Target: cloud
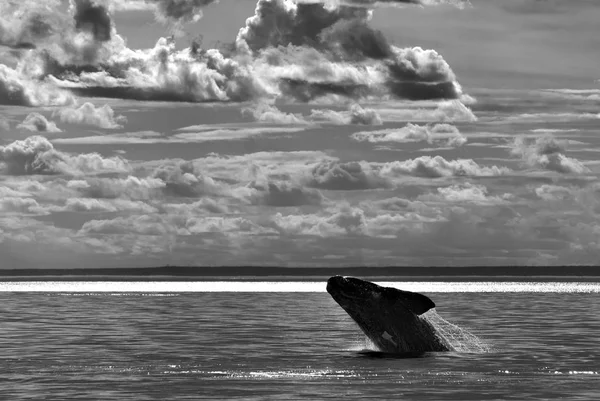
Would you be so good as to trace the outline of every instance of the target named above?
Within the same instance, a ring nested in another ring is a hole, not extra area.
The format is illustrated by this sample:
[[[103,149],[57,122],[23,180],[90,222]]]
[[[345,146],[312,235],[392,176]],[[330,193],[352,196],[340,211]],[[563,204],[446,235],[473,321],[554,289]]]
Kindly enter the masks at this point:
[[[600,113],[584,113],[562,112],[558,112],[554,113],[528,113],[511,115],[503,118],[498,121],[502,123],[511,122],[527,123],[560,122],[564,122],[576,120],[581,120],[592,119],[590,120],[600,119]]]
[[[176,234],[176,229],[160,215],[131,215],[133,216],[122,217],[120,216],[110,220],[90,220],[84,223],[78,233],[82,235],[95,234],[129,234],[152,235],[163,236],[169,234]]]
[[[78,175],[112,172],[129,172],[129,166],[127,162],[119,157],[105,158],[96,153],[82,154],[73,155],[56,150],[48,140],[41,136],[31,136],[24,140],[17,140],[5,146],[0,146],[0,162],[3,166],[5,173],[10,175],[53,174]]]
[[[542,186],[535,188],[535,194],[540,198],[544,200],[551,201],[562,201],[567,199],[571,197],[573,190],[562,186],[544,184]]]
[[[0,64],[0,104],[13,105],[30,106],[34,107],[41,106],[59,106],[72,104],[75,100],[69,92],[60,89],[45,81],[40,82],[30,79],[16,70],[12,69],[4,64]]]
[[[160,38],[152,49],[129,49],[118,34],[106,8],[89,0],[79,0],[71,12],[73,19],[62,31],[63,39],[45,47],[46,53],[32,57],[29,63],[44,71],[35,76],[48,77],[50,82],[83,96],[112,97],[145,100],[163,100],[201,102],[246,101],[281,97],[306,102],[323,98],[348,98],[357,100],[366,97],[380,98],[391,97],[406,99],[459,99],[462,95],[462,90],[448,64],[436,51],[419,48],[399,48],[390,44],[382,33],[369,26],[371,12],[363,6],[328,3],[297,3],[287,0],[261,0],[257,2],[255,13],[239,31],[234,45],[227,49],[203,49],[197,42],[187,49],[177,50],[173,38]],[[198,19],[201,8],[214,1],[208,0],[151,1],[161,19],[179,24]]]
[[[335,0],[337,3],[347,5],[358,7],[378,8],[381,7],[399,7],[406,4],[430,6],[449,5],[460,8],[464,8],[470,6],[470,0]],[[299,0],[302,1],[310,2],[314,0]],[[328,0],[323,0],[325,4]]]
[[[153,215],[142,215],[120,216],[113,219],[99,220],[90,220],[83,224],[78,233],[80,235],[98,234],[109,235],[126,235],[135,234],[145,236],[163,237],[168,243],[174,244],[177,238],[208,233],[213,233],[219,235],[236,235],[270,233],[272,229],[263,227],[247,218],[226,216],[190,216],[182,218],[159,214]]]
[[[27,115],[23,122],[17,125],[17,128],[25,129],[30,131],[37,132],[50,132],[48,133],[62,132],[62,130],[58,128],[54,122],[48,120],[42,115],[36,112],[32,112]]]
[[[0,116],[0,131],[6,131],[10,130],[10,125],[9,121],[4,118],[5,117]]]
[[[307,185],[317,188],[332,190],[360,190],[391,187],[391,183],[386,178],[381,176],[377,170],[372,168],[370,164],[366,162],[352,162],[342,163],[335,161],[323,161],[312,169]]]
[[[287,113],[282,112],[274,106],[263,102],[242,109],[242,113],[252,115],[255,120],[259,122],[286,124],[310,124],[310,122],[323,122],[344,125],[352,124],[373,125],[381,125],[382,121],[378,113],[374,110],[369,108],[365,109],[358,104],[351,104],[347,112],[341,112],[333,110],[329,110],[313,109],[308,117],[306,118],[299,114]]]
[[[298,132],[303,131],[307,128],[303,127],[242,127],[222,128],[218,128],[211,130],[204,130],[197,132],[193,132],[179,133],[167,138],[166,142],[180,142],[180,143],[213,141],[232,140],[268,134],[281,134]],[[155,142],[164,140],[157,139],[153,139]]]
[[[126,211],[129,212],[145,213],[149,214],[158,212],[156,208],[151,206],[146,203],[139,201],[134,201],[123,199],[117,199],[109,200],[89,198],[68,198],[63,206],[47,208],[53,212],[62,211],[88,213],[110,213]]]
[[[28,197],[3,197],[0,201],[0,211],[7,213],[15,213],[19,214],[23,213],[28,214],[45,214],[44,212],[36,200]]]
[[[468,176],[483,177],[500,176],[510,172],[509,168],[494,166],[481,166],[471,159],[447,160],[440,156],[421,156],[420,158],[384,163],[370,163],[365,161],[355,162],[323,161],[316,165],[303,177],[307,186],[330,190],[362,190],[394,187],[400,184],[399,180],[404,176],[409,176],[427,178],[456,177]]]
[[[107,104],[101,107],[96,108],[92,103],[87,102],[78,108],[74,107],[63,108],[55,111],[52,116],[57,116],[63,122],[74,124],[84,124],[91,125],[106,129],[114,129],[123,128],[123,124],[128,120],[122,115],[116,116],[112,108]]]
[[[43,1],[30,1],[24,0],[19,2],[3,2],[0,6],[0,44],[11,47],[15,49],[26,49],[35,47],[35,43],[44,39],[54,33],[58,26],[60,18],[55,9],[60,6],[60,1],[55,1],[49,0]]]
[[[512,198],[511,194],[506,193],[501,196],[492,196],[488,195],[488,189],[483,185],[479,185],[466,182],[467,183],[454,185],[446,187],[437,188],[437,193],[432,193],[424,194],[418,197],[418,200],[430,202],[451,202],[460,204],[464,204],[464,202],[470,202],[481,205],[488,205],[505,203]]]
[[[435,178],[457,176],[498,176],[506,174],[510,172],[509,168],[494,166],[481,166],[471,159],[467,159],[447,160],[440,156],[422,156],[417,158],[404,161],[398,161],[387,163],[381,165],[381,174],[385,176],[391,176],[406,175],[427,178]]]
[[[254,73],[252,66],[243,60],[238,61],[224,56],[219,50],[213,49],[208,50],[199,55],[191,54],[190,49],[176,50],[174,39],[160,38],[154,48],[141,50],[122,49],[115,51],[104,64],[94,66],[90,72],[83,71],[75,74],[68,68],[58,68],[53,74],[55,83],[83,96],[119,98],[142,100],[154,100],[200,102],[231,101],[244,101],[268,96],[274,89]]]
[[[313,120],[318,121],[322,120],[336,124],[343,125],[353,124],[370,125],[380,125],[384,123],[376,110],[362,107],[358,104],[352,104],[349,108],[348,112],[340,112],[333,110],[312,110],[310,117]]]
[[[175,204],[173,203],[161,205],[161,209],[170,214],[190,216],[203,215],[210,213],[214,214],[229,213],[230,211],[229,207],[221,201],[206,197],[204,197],[199,200],[189,203],[181,203]]]
[[[136,132],[130,132],[115,134],[102,135],[78,137],[56,138],[51,141],[55,144],[83,144],[88,145],[109,144],[113,145],[122,144],[143,144],[156,143],[177,142],[176,140],[172,140],[160,133],[152,131],[138,131]]]
[[[432,126],[427,125],[423,126],[408,123],[405,127],[372,131],[363,131],[352,134],[351,138],[357,141],[367,141],[372,143],[389,142],[397,142],[401,143],[408,142],[419,142],[423,141],[431,144],[434,143],[444,146],[457,147],[461,146],[468,141],[455,126],[448,124],[436,124]]]
[[[600,89],[548,89],[542,91],[542,94],[546,95],[559,97],[568,99],[581,100],[596,101],[600,101]]]
[[[409,122],[476,122],[477,118],[470,108],[469,108],[460,100],[450,100],[437,103],[435,109],[427,108],[406,108],[406,104],[401,104],[392,108],[385,108],[379,107],[376,109],[384,121]]]
[[[219,193],[220,187],[212,178],[204,174],[200,170],[197,165],[190,161],[168,161],[159,166],[152,172],[151,177],[161,179],[165,184],[165,192],[174,196],[193,197],[198,197],[204,194],[212,194]]]
[[[147,200],[160,199],[165,190],[167,184],[159,178],[128,176],[124,178],[94,177],[84,179],[70,180],[66,185],[67,189],[74,191],[86,197],[98,199],[117,199],[140,200]]]
[[[287,182],[269,182],[263,185],[255,183],[251,186],[259,191],[252,196],[253,203],[277,207],[289,207],[307,205],[320,205],[327,199],[317,190],[307,188]]]
[[[567,157],[563,153],[565,150],[565,144],[557,140],[551,135],[544,135],[531,140],[522,136],[516,138],[511,145],[511,154],[521,158],[524,163],[529,167],[540,168],[561,173],[583,174],[590,170],[576,159]]]
[[[256,104],[251,107],[242,108],[242,114],[250,114],[256,121],[261,122],[283,124],[307,124],[307,122],[301,115],[290,113],[284,113],[274,106],[263,102]]]
[[[73,17],[75,24],[75,29],[79,31],[89,32],[93,37],[95,41],[104,42],[111,40],[112,21],[107,9],[102,5],[98,4],[91,0],[74,0],[74,10]]]
[[[314,214],[306,215],[283,215],[280,213],[275,214],[272,219],[273,227],[283,235],[306,235],[326,237],[331,236],[337,236],[346,234],[353,235],[364,235],[366,232],[367,224],[365,214],[361,209],[343,205],[339,210],[328,216],[322,216]]]
[[[147,3],[154,4],[156,5],[155,12],[157,17],[160,21],[176,23],[197,22],[202,16],[202,8],[210,4],[217,2],[219,0],[146,0]]]

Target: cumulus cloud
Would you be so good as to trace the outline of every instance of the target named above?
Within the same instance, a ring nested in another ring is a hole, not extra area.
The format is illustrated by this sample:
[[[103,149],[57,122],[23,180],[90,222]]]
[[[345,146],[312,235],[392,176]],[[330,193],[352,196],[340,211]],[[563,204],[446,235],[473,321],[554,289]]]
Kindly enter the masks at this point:
[[[37,132],[47,132],[51,133],[56,132],[62,132],[62,130],[58,128],[54,122],[48,120],[42,115],[38,113],[34,112],[27,115],[23,122],[17,125],[17,128],[25,129],[30,131]]]
[[[168,193],[175,196],[190,197],[198,197],[204,194],[212,194],[219,193],[220,187],[212,178],[206,175],[199,169],[197,165],[190,161],[176,161],[174,162],[167,162],[159,166],[152,172],[151,177],[160,179],[165,185],[164,190]]]
[[[482,166],[471,159],[467,159],[447,160],[440,156],[422,156],[417,158],[404,161],[397,161],[383,164],[381,167],[381,174],[390,176],[407,175],[428,178],[435,178],[457,176],[499,176],[510,172],[509,168],[494,166]]]
[[[0,104],[28,106],[60,106],[74,103],[74,97],[67,91],[60,89],[45,81],[41,82],[31,79],[22,73],[3,64],[0,64]]]
[[[573,189],[561,186],[545,184],[541,186],[534,189],[534,193],[540,198],[544,200],[551,201],[562,201],[572,197]]]
[[[36,200],[28,197],[3,197],[0,201],[0,211],[7,213],[12,213],[41,214],[45,214],[45,212],[40,206]]]
[[[305,178],[306,185],[317,188],[332,190],[362,190],[382,188],[390,188],[398,185],[400,179],[404,176],[409,176],[427,178],[456,177],[469,176],[499,176],[510,172],[509,168],[494,166],[481,166],[471,159],[447,160],[440,156],[421,156],[420,158],[384,163],[370,163],[365,161],[355,162],[323,161],[313,167]]]
[[[384,123],[376,110],[368,108],[364,108],[358,104],[352,104],[349,108],[348,112],[340,112],[333,110],[312,110],[310,117],[316,121],[324,121],[341,125],[351,124],[372,125],[380,125]]]
[[[320,191],[283,181],[279,182],[272,181],[265,184],[252,183],[252,187],[259,191],[251,196],[253,203],[277,207],[287,207],[307,205],[320,205],[326,200]]]
[[[436,124],[432,126],[427,125],[423,126],[408,123],[406,126],[398,129],[388,129],[372,131],[363,131],[352,134],[352,138],[357,141],[367,141],[372,143],[387,142],[419,142],[423,141],[431,144],[435,143],[440,145],[454,147],[462,146],[467,140],[454,125],[446,124]]]
[[[52,144],[45,138],[40,136],[31,136],[24,140],[17,140],[5,146],[0,146],[0,162],[5,173],[10,175],[55,174],[75,175],[114,172],[126,172],[130,169],[128,163],[119,157],[105,158],[96,153],[82,154],[73,155],[56,150]]]
[[[576,159],[568,157],[564,155],[565,147],[564,143],[555,139],[552,135],[545,135],[532,140],[521,136],[516,138],[511,145],[511,154],[515,156],[520,157],[527,166],[536,168],[540,168],[561,173],[584,174],[590,170]]]
[[[79,0],[71,10],[72,21],[62,34],[65,38],[31,61],[44,71],[37,76],[49,76],[53,83],[82,95],[152,100],[207,101],[240,101],[279,97],[303,101],[332,97],[358,99],[368,96],[377,98],[392,97],[407,99],[459,99],[462,95],[462,90],[448,64],[436,51],[419,48],[399,48],[390,44],[382,33],[369,26],[370,12],[363,4],[310,3],[281,0],[261,0],[257,2],[255,13],[239,31],[234,46],[229,49],[203,49],[197,43],[186,49],[176,50],[173,38],[160,38],[152,49],[130,50],[119,35],[105,7],[90,0]],[[148,0],[163,19],[178,23],[198,19],[202,8],[213,0]]]
[[[143,200],[150,200],[159,198],[163,194],[167,184],[159,178],[130,176],[123,178],[99,177],[95,177],[83,179],[70,180],[66,186],[68,190],[76,191],[81,196],[100,199],[114,199]]]
[[[270,105],[266,103],[259,103],[242,109],[242,114],[250,114],[256,121],[261,122],[283,124],[306,124],[307,122],[300,114],[286,113],[281,111],[273,105]]]
[[[384,177],[380,175],[378,170],[373,168],[370,163],[364,162],[352,162],[342,163],[335,161],[323,161],[317,165],[312,169],[308,184],[313,187],[332,190],[360,190],[390,187],[391,183]]]
[[[120,115],[116,116],[112,108],[107,104],[101,107],[96,108],[92,103],[87,102],[78,108],[74,107],[68,107],[57,110],[52,114],[56,116],[63,122],[75,124],[84,124],[91,125],[106,129],[112,129],[123,128],[123,124],[127,121],[126,117]]]
[[[44,39],[55,31],[57,27],[60,18],[55,10],[60,4],[59,0],[35,1],[24,0],[19,2],[3,2],[0,5],[0,44],[17,49],[29,49],[35,47],[36,42]]]
[[[289,235],[311,235],[324,237],[341,235],[345,234],[356,235],[365,235],[367,227],[367,221],[363,210],[348,205],[344,205],[336,211],[328,216],[323,216],[314,214],[306,215],[284,215],[277,213],[272,219],[273,226],[280,234]]]
[[[419,196],[417,200],[432,202],[454,202],[459,203],[470,202],[478,204],[497,204],[505,202],[511,199],[511,195],[506,193],[499,196],[490,196],[486,187],[487,186],[468,183],[453,185],[446,187],[437,188],[437,193],[430,193]]]

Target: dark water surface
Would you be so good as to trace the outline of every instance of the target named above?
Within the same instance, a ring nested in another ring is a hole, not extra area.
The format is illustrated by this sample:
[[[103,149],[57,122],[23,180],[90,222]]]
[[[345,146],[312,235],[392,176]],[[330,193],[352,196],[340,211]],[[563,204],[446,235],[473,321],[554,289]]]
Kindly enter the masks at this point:
[[[437,314],[477,335],[490,349],[486,352],[457,352],[428,354],[418,358],[395,358],[371,352],[357,326],[326,292],[288,293],[272,292],[112,293],[0,292],[2,326],[0,333],[0,400],[53,400],[92,399],[116,400],[215,399],[337,399],[343,396],[352,399],[519,399],[597,399],[600,394],[600,325],[598,284],[587,284],[589,292],[501,292],[503,283],[493,283],[494,292],[424,292],[437,303]],[[576,288],[574,284],[560,287],[565,291]]]

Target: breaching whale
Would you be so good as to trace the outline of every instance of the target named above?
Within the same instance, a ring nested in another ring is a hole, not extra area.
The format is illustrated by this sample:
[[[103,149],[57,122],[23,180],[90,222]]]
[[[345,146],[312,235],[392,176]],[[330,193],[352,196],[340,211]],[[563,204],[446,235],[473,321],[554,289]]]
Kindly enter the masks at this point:
[[[388,353],[415,353],[445,351],[449,351],[453,348],[445,339],[438,335],[432,324],[420,315],[435,307],[435,303],[426,296],[421,294],[378,285],[371,282],[352,277],[333,276],[327,281],[327,291],[333,298],[351,317],[374,344],[382,351]]]

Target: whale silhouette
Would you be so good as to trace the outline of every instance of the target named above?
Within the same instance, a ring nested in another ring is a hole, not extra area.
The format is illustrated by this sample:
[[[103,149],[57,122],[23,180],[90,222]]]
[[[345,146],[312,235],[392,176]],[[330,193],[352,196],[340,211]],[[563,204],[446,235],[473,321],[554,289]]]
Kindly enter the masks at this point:
[[[403,354],[448,351],[452,350],[451,345],[437,333],[433,325],[420,315],[435,307],[435,303],[426,296],[421,294],[378,285],[371,282],[352,277],[333,276],[327,281],[327,291],[333,298],[350,316],[358,325],[366,335],[381,351],[386,353]]]

